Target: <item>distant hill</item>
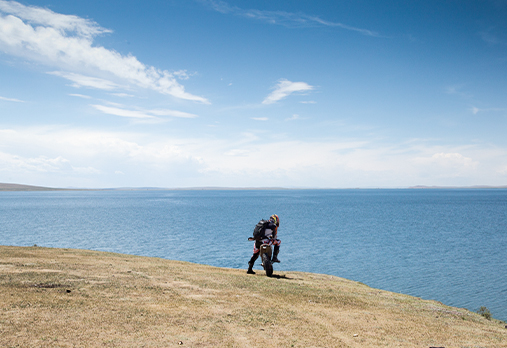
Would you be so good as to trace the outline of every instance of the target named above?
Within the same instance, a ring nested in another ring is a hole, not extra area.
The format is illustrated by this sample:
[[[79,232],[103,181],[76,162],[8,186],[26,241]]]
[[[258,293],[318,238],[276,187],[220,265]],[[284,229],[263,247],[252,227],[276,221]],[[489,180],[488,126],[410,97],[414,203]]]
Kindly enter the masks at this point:
[[[63,190],[63,189],[44,187],[38,186],[24,185],[18,184],[0,183],[0,191],[48,191]]]
[[[155,191],[160,190],[183,190],[190,191],[197,190],[195,191],[202,190],[210,191],[213,190],[287,190],[287,188],[275,187],[243,187],[239,188],[235,187],[199,187],[177,188],[149,187],[127,187],[105,188],[96,189],[82,188],[54,188],[37,186],[17,184],[0,183],[0,191],[45,191],[68,190],[77,190],[81,191],[86,190],[117,191],[132,191],[145,190],[149,191],[151,190]]]
[[[507,185],[495,186],[482,185],[464,186],[432,186],[419,185],[415,186],[409,187],[409,189],[500,189],[498,188],[503,189],[507,188]]]

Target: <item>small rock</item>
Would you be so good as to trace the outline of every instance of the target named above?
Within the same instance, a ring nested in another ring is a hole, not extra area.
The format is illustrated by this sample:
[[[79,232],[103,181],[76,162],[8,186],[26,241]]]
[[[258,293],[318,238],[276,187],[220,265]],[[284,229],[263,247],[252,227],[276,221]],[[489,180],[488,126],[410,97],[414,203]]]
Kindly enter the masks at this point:
[[[67,293],[71,293],[71,290],[69,289],[66,290]]]
[[[180,341],[179,340],[178,345],[183,345],[183,343],[184,342]]]
[[[353,337],[358,337],[358,334],[354,334]]]

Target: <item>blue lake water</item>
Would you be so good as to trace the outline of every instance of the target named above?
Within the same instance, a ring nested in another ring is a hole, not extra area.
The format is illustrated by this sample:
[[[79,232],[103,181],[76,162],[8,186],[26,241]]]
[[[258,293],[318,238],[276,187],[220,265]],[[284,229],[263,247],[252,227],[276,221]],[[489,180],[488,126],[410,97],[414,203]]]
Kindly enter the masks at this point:
[[[7,245],[92,249],[202,263],[215,266],[246,269],[252,250],[252,243],[247,241],[257,221],[276,213],[280,218],[279,237],[282,241],[280,256],[282,263],[275,265],[275,273],[290,270],[329,274],[362,282],[373,287],[440,301],[448,305],[477,310],[481,305],[489,308],[495,318],[507,320],[507,190],[495,189],[373,190],[180,191],[61,191],[39,192],[0,192],[0,245]],[[253,268],[260,270],[260,262]]]

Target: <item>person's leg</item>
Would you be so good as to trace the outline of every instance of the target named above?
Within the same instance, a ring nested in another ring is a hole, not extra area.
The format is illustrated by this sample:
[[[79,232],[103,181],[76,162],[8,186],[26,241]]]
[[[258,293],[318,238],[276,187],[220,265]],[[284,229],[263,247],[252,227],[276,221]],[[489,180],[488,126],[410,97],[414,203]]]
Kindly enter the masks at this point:
[[[253,254],[249,262],[248,263],[249,267],[247,271],[248,274],[255,274],[255,273],[252,268],[256,260],[259,256],[259,252]]]
[[[255,273],[252,268],[257,258],[259,257],[260,251],[259,246],[260,248],[260,241],[257,241],[254,243],[253,254],[249,262],[248,263],[249,267],[247,271],[248,274],[255,274]]]
[[[276,239],[273,244],[274,244],[274,249],[273,253],[272,262],[280,263],[278,262],[280,262],[278,258],[277,257],[279,252],[281,241],[277,239]]]

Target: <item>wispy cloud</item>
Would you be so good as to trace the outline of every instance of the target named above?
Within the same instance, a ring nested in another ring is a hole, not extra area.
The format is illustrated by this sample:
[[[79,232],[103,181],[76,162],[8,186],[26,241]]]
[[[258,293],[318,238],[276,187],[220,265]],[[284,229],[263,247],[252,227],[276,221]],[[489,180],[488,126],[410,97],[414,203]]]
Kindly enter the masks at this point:
[[[377,32],[344,24],[339,22],[333,22],[325,20],[317,16],[308,15],[303,13],[295,13],[283,11],[267,11],[252,9],[242,9],[236,6],[231,6],[226,2],[218,0],[200,0],[200,2],[205,4],[214,10],[224,14],[231,14],[262,21],[272,24],[281,25],[289,27],[314,27],[318,26],[325,27],[336,27],[347,30],[357,32],[363,35],[377,37],[381,36]]]
[[[468,99],[472,97],[473,96],[469,93],[463,90],[465,86],[463,85],[450,85],[445,88],[445,93],[451,95],[455,95]]]
[[[258,121],[267,121],[270,119],[267,117],[254,117],[251,119]]]
[[[290,117],[285,119],[285,121],[291,121],[303,119],[299,116],[301,115],[295,114],[294,114]]]
[[[124,56],[116,51],[93,45],[93,38],[98,35],[113,32],[104,28],[93,21],[76,16],[59,14],[48,9],[31,6],[26,6],[14,1],[0,0],[0,50],[8,54],[39,62],[71,72],[59,75],[71,79],[78,85],[98,88],[106,86],[90,79],[87,86],[79,74],[84,71],[93,74],[98,78],[106,74],[125,83],[152,90],[181,99],[205,103],[209,103],[208,99],[186,92],[184,87],[176,79],[185,79],[190,76],[184,71],[171,72],[143,64],[133,55]],[[107,86],[114,88],[119,86],[112,83]]]
[[[143,111],[131,110],[114,107],[107,106],[103,105],[90,105],[93,107],[102,112],[106,114],[130,118],[148,119],[152,119],[156,118],[155,116],[151,115],[148,113]]]
[[[488,112],[506,112],[507,110],[507,109],[503,108],[482,108],[472,107],[472,111],[474,115],[479,113]]]
[[[23,102],[25,101],[21,100],[13,98],[9,98],[0,96],[0,100],[12,102]]]
[[[155,109],[153,110],[149,110],[148,112],[154,115],[159,116],[168,116],[182,118],[197,118],[198,116],[194,114],[179,111],[175,110],[163,109]]]
[[[56,13],[50,10],[32,6],[26,6],[14,1],[10,1],[0,0],[0,11],[24,19],[28,22],[52,28],[59,31],[65,32],[65,31],[77,33],[78,36],[90,38],[100,34],[113,32],[111,30],[100,27],[98,24],[88,19],[84,19],[77,16],[69,15],[64,15]]]
[[[77,97],[85,99],[91,99],[91,97],[87,95],[79,94],[68,94],[71,96]]]
[[[3,167],[16,172],[30,172],[40,174],[46,173],[52,175],[56,173],[63,173],[92,174],[99,174],[101,170],[91,167],[83,167],[73,166],[69,160],[61,156],[53,157],[53,158],[45,156],[29,157],[14,155],[8,153],[0,152],[0,163],[2,163]]]
[[[125,93],[113,93],[111,94],[117,97],[124,98],[130,98],[134,97],[134,95]]]
[[[121,87],[110,81],[104,79],[87,76],[75,73],[69,73],[56,71],[54,72],[49,72],[48,74],[59,76],[69,80],[73,82],[72,86],[78,88],[82,87],[86,87],[105,90],[113,90]]]
[[[155,120],[160,118],[157,116],[167,116],[181,118],[194,118],[198,117],[197,115],[179,111],[175,110],[164,109],[146,110],[135,110],[117,107],[94,104],[90,106],[106,114],[130,118],[144,119],[148,119]]]
[[[500,32],[496,33],[493,31],[495,31],[493,27],[490,28],[486,30],[484,30],[478,33],[483,41],[491,45],[506,45],[507,41],[501,36],[505,36],[500,33]]]
[[[262,103],[265,104],[272,104],[294,93],[301,92],[309,91],[314,89],[314,87],[304,82],[292,82],[285,79],[281,79],[278,84],[274,87],[274,91],[266,97]]]
[[[480,163],[469,157],[467,157],[460,153],[451,153],[439,152],[441,153],[436,153],[429,157],[417,157],[412,160],[413,164],[422,165],[427,169],[432,168],[440,173],[445,173],[446,176],[455,177],[461,176],[466,173],[476,169]]]

